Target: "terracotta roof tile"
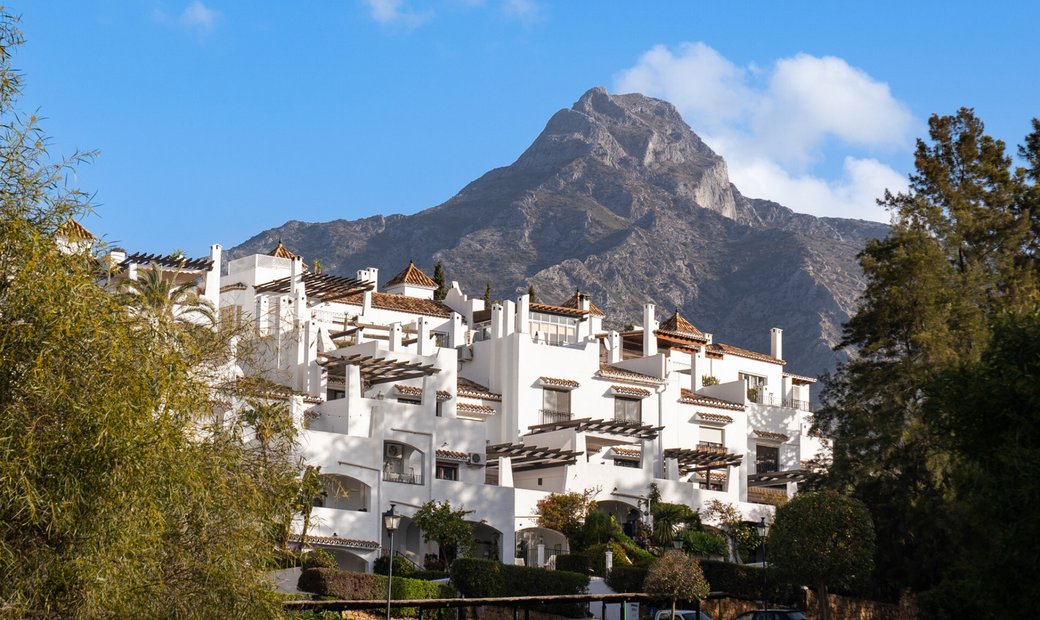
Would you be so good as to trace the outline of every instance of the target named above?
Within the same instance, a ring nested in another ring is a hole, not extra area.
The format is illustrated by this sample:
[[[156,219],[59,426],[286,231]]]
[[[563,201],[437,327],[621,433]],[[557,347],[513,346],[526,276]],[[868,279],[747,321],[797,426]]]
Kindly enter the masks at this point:
[[[278,245],[268,254],[273,257],[291,260],[302,259],[302,256],[295,254],[287,249],[281,240],[279,240]],[[306,265],[304,265],[305,269]]]
[[[452,310],[445,305],[437,301],[412,297],[400,294],[372,292],[372,304],[373,308],[437,317],[450,318]],[[339,299],[346,305],[363,306],[363,293],[356,293]]]
[[[785,434],[762,430],[758,429],[754,429],[754,433],[756,436],[768,439],[780,441],[788,441],[789,437]]]
[[[541,383],[545,385],[572,388],[576,388],[580,387],[580,383],[576,381],[568,379],[543,376],[540,379]]]
[[[579,318],[586,316],[587,312],[578,309],[539,303],[529,303],[530,312],[534,312]]]
[[[786,377],[791,378],[794,384],[809,384],[816,383],[816,379],[811,377],[799,375],[785,371],[782,376]]]
[[[646,389],[620,385],[612,385],[611,388],[615,393],[626,396],[631,396],[643,398],[650,396],[651,392]]]
[[[614,446],[610,449],[614,454],[625,457],[633,457],[637,458],[641,456],[641,448],[634,446]]]
[[[707,346],[708,353],[727,354],[782,365],[786,363],[784,360],[761,353],[733,346],[720,343],[714,343]]]
[[[457,396],[462,397],[494,401],[502,401],[502,395],[493,393],[486,387],[463,377],[459,376],[457,380]]]
[[[472,414],[486,416],[491,416],[496,414],[496,411],[492,407],[468,403],[457,403],[457,410],[459,413]]]
[[[576,291],[569,299],[560,304],[560,307],[581,310],[581,306],[579,298],[580,292]],[[605,317],[605,313],[590,301],[590,314],[598,316]]]
[[[436,458],[439,460],[464,462],[469,460],[469,454],[465,452],[449,450],[439,449],[436,452]]]
[[[650,385],[655,386],[662,385],[665,381],[649,375],[632,371],[613,365],[606,363],[600,363],[600,369],[597,373],[597,377],[605,379],[615,380],[644,385]]]
[[[727,424],[733,422],[733,418],[727,415],[704,412],[697,412],[696,417],[705,421],[720,423],[725,423]]]
[[[405,394],[412,396],[422,396],[423,390],[419,387],[411,386],[400,384],[394,384],[394,388],[400,393]]]
[[[706,340],[704,333],[689,322],[676,310],[672,317],[660,324],[658,331],[660,331],[698,340]]]
[[[438,401],[444,401],[449,400],[453,397],[450,392],[443,390],[437,390],[436,397]]]
[[[429,276],[410,261],[409,266],[386,283],[385,287],[388,287],[400,284],[406,284],[434,289],[438,289],[438,284]]]
[[[680,403],[719,408],[740,411],[746,410],[744,404],[720,399],[705,395],[698,394],[684,387],[681,391]]]
[[[77,221],[71,217],[55,229],[55,234],[64,237],[68,240],[73,241],[96,241],[97,237]]]

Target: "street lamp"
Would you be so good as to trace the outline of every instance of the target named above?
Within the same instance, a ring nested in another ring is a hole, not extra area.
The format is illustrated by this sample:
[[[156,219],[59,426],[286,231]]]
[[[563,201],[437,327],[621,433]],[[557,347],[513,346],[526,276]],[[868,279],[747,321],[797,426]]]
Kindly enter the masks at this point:
[[[383,514],[384,525],[389,535],[388,572],[388,586],[386,616],[386,620],[390,620],[390,611],[392,592],[393,554],[393,537],[400,524],[401,516],[395,513],[395,504],[391,504],[390,509]]]
[[[678,550],[682,549],[683,545],[683,540],[682,536],[677,532],[672,542],[674,549]]]
[[[760,522],[756,525],[760,538],[760,545],[762,557],[762,569],[763,589],[762,594],[763,606],[763,610],[768,609],[767,580],[767,560],[766,537],[767,527],[765,517],[761,517]]]

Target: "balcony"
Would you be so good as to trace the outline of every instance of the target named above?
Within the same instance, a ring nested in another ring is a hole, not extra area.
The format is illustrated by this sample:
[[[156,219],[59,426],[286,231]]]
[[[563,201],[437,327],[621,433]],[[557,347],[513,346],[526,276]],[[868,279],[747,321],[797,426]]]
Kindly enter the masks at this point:
[[[798,410],[811,412],[812,410],[810,401],[794,399],[785,398],[783,402],[784,407],[792,408]]]
[[[728,451],[725,446],[721,443],[701,441],[697,445],[697,450],[714,454],[726,455]]]
[[[541,409],[542,424],[551,424],[565,422],[569,422],[572,418],[571,412],[567,412],[544,409]]]
[[[407,472],[383,471],[383,481],[400,483],[405,484],[422,485],[423,481],[421,473],[417,474],[413,472]]]

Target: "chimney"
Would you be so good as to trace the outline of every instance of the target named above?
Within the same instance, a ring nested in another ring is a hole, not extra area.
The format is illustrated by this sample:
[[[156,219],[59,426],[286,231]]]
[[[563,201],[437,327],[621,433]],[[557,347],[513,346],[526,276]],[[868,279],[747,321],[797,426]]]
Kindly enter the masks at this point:
[[[659,325],[655,318],[655,304],[651,303],[644,304],[643,331],[643,353],[644,357],[652,356],[657,354],[657,348],[656,337],[654,332],[658,329]]]
[[[782,359],[782,337],[783,329],[775,327],[770,330],[770,355],[775,358]]]
[[[357,270],[357,280],[371,282],[374,290],[378,290],[378,269],[374,267],[370,267],[366,269]]]

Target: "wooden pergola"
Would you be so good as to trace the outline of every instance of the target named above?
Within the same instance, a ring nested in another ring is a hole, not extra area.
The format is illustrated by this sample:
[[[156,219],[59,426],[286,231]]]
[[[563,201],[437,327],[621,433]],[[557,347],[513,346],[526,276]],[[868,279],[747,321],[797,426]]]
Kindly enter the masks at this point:
[[[804,482],[815,474],[809,470],[801,469],[792,470],[751,474],[747,476],[747,485],[766,486],[773,486],[790,482]]]
[[[432,363],[406,361],[388,357],[377,357],[370,355],[355,354],[342,357],[333,357],[317,362],[331,372],[344,373],[347,366],[355,365],[359,367],[362,383],[366,388],[375,385],[390,382],[403,381],[439,373],[440,369]]]
[[[498,463],[497,459],[501,457],[510,457],[514,472],[540,468],[574,464],[577,458],[582,452],[562,449],[516,444],[505,443],[488,446],[486,452],[488,468],[498,468]]]
[[[641,439],[655,439],[664,427],[648,425],[633,421],[619,420],[595,420],[591,418],[580,418],[582,419],[567,420],[536,425],[529,427],[529,435],[567,429],[571,429],[577,432],[586,432],[605,433],[629,436]]]
[[[355,278],[350,278],[325,274],[306,273],[302,277],[307,296],[310,300],[323,301],[330,301],[368,290],[373,289],[373,283],[366,281],[362,281]],[[291,276],[258,285],[255,289],[256,293],[288,294],[291,289]]]
[[[669,448],[664,451],[664,458],[673,458],[678,461],[681,475],[693,472],[708,472],[733,466],[739,466],[744,456],[726,451],[724,447],[700,446],[694,449],[684,448]]]

